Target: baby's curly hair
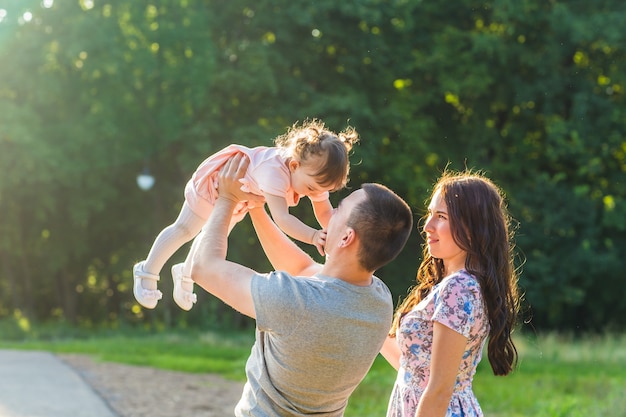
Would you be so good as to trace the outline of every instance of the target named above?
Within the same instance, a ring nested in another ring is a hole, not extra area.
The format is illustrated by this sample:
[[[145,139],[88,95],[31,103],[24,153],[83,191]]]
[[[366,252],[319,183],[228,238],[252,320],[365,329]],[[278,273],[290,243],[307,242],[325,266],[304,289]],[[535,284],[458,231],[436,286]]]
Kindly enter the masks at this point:
[[[301,164],[305,165],[309,162],[317,164],[317,171],[315,175],[319,184],[323,186],[334,186],[335,191],[344,188],[348,182],[349,166],[349,154],[353,147],[359,140],[358,134],[354,128],[349,126],[338,134],[327,129],[322,121],[318,119],[306,120],[301,124],[295,123],[289,128],[287,132],[275,139],[275,146],[288,150],[289,154]]]

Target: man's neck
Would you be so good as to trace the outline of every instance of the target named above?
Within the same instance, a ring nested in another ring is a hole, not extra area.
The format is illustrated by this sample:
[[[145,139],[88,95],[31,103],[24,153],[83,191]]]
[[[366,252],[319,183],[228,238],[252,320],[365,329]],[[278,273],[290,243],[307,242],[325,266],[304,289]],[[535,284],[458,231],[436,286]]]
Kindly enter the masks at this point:
[[[338,263],[332,262],[329,258],[322,268],[320,274],[331,277],[343,280],[343,281],[356,286],[371,286],[373,273],[369,271],[365,271],[357,265],[347,262],[342,262]]]

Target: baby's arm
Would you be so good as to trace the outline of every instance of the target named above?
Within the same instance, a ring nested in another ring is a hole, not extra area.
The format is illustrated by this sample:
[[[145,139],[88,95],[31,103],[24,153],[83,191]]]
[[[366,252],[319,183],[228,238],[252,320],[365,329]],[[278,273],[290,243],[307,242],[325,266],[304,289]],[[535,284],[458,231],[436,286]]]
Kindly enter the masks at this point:
[[[327,228],[331,215],[333,208],[329,200],[326,199],[321,201],[311,201],[314,213],[318,223],[322,226],[323,230]]]
[[[296,217],[289,213],[289,207],[285,198],[278,196],[269,194],[265,194],[265,199],[272,217],[274,221],[281,230],[291,237],[302,242],[316,246],[320,254],[324,255],[323,247],[325,243],[326,232],[322,230],[317,230],[305,224]]]
[[[249,214],[257,234],[259,240],[263,248],[265,253],[275,270],[282,270],[294,276],[311,276],[320,271],[322,265],[317,263],[288,237],[278,227],[272,220],[266,211],[264,205],[250,210]]]

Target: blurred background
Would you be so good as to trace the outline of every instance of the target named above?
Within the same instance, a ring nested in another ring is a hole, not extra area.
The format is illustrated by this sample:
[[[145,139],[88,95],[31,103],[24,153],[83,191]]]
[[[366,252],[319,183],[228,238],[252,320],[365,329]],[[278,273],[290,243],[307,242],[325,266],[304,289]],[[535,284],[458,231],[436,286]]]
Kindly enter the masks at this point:
[[[413,206],[417,225],[433,183],[445,168],[481,170],[504,189],[515,220],[520,284],[525,294],[522,330],[597,332],[625,330],[626,186],[626,7],[623,0],[566,1],[506,0],[431,2],[416,0],[163,0],[159,1],[43,0],[0,0],[0,320],[22,327],[31,323],[55,322],[90,328],[133,326],[152,328],[251,328],[254,324],[203,292],[191,312],[183,312],[172,302],[169,266],[184,259],[189,246],[182,248],[164,268],[159,285],[165,296],[154,311],[141,308],[132,296],[132,265],[145,257],[156,235],[175,219],[182,204],[184,185],[201,160],[230,143],[273,146],[273,139],[296,121],[320,117],[335,132],[353,125],[362,136],[353,153],[349,189],[331,195],[333,203],[364,182],[382,182],[400,194]],[[421,255],[421,236],[415,231],[399,259],[378,272],[399,301],[414,282]],[[247,218],[234,229],[227,257],[261,271],[271,270]],[[316,224],[309,205],[301,204],[293,212],[311,225]],[[313,247],[304,247],[314,258],[321,261]]]

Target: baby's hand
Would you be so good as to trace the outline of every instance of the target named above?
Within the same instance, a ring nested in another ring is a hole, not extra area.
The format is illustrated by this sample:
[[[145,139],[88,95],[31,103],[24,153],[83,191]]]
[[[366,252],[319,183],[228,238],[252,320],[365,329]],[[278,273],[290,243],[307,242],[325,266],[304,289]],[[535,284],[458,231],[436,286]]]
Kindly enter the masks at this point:
[[[323,256],[325,255],[324,248],[326,242],[326,238],[327,232],[324,230],[316,230],[313,236],[312,243],[317,248],[319,253]]]

